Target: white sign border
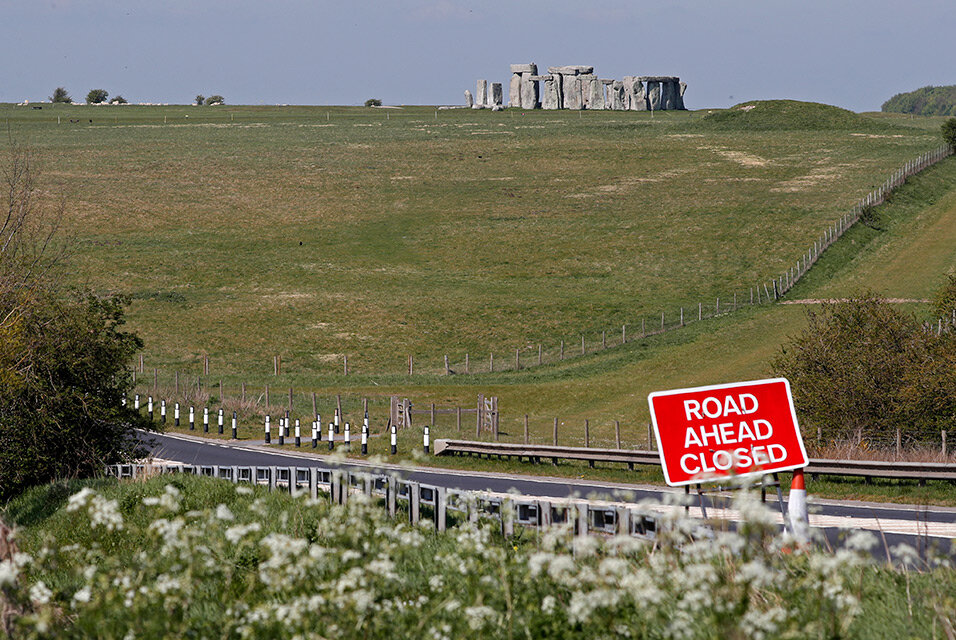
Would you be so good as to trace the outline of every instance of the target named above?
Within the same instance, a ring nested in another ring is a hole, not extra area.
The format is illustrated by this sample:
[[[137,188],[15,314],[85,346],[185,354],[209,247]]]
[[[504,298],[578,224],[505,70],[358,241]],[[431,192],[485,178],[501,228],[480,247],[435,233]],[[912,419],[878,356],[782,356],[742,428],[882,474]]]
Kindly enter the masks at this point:
[[[789,380],[785,378],[773,378],[767,379],[737,382],[653,392],[648,395],[648,403],[658,451],[665,480],[668,486],[675,487],[699,484],[720,482],[738,478],[761,476],[771,473],[783,472],[806,467],[809,461],[804,444],[800,427],[795,411]],[[747,385],[753,385],[775,383],[784,382],[789,402],[791,417],[795,427],[797,439],[804,463],[774,469],[770,471],[757,470],[742,474],[720,476],[677,482],[672,482],[669,473],[661,444],[660,432],[655,413],[653,402],[655,398],[673,395],[731,388]]]

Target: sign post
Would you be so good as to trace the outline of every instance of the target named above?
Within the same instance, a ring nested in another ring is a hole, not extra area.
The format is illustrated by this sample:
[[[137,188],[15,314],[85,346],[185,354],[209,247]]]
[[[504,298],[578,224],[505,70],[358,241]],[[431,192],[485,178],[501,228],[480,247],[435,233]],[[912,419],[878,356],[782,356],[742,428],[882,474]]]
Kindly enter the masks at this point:
[[[807,454],[800,434],[788,381],[782,378],[650,393],[648,398],[651,417],[666,483],[675,486],[725,481],[735,477],[755,476],[802,468],[808,464]]]

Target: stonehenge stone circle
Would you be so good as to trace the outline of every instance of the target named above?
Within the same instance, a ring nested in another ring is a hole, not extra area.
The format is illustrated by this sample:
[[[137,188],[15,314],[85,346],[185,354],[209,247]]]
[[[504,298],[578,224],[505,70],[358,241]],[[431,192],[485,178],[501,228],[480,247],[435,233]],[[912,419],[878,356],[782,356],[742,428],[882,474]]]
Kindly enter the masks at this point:
[[[686,110],[683,97],[688,85],[675,76],[625,76],[620,80],[599,78],[594,72],[594,66],[580,65],[552,66],[547,68],[548,73],[539,75],[537,64],[533,63],[511,64],[507,106],[514,108],[555,110],[559,109],[580,110]],[[478,109],[482,108],[503,109],[502,83],[492,83],[489,88],[487,80],[478,80],[474,97],[469,90],[465,92],[466,106]]]

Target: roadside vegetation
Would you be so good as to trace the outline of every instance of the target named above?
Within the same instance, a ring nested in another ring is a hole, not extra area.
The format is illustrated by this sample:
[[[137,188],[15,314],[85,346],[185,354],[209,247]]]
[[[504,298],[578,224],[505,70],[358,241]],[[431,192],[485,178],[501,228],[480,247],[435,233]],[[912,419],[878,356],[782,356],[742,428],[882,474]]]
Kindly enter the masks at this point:
[[[947,86],[928,86],[909,92],[897,94],[892,97],[883,104],[881,110],[885,112],[911,114],[927,116],[948,116],[956,115],[956,84]]]
[[[74,481],[31,490],[8,507],[3,516],[18,525],[17,533],[0,541],[0,604],[6,613],[4,623],[14,638],[79,637],[126,638],[133,624],[137,637],[330,637],[355,638],[558,637],[711,638],[715,637],[874,638],[940,637],[953,624],[955,572],[940,556],[901,545],[886,550],[894,565],[872,559],[880,543],[871,533],[854,532],[837,552],[802,551],[778,535],[770,517],[745,491],[735,505],[748,515],[738,530],[709,533],[683,516],[683,508],[671,508],[653,542],[623,537],[575,537],[564,527],[502,540],[494,523],[463,524],[443,534],[388,518],[383,507],[356,493],[344,507],[191,476],[158,478],[144,482]]]

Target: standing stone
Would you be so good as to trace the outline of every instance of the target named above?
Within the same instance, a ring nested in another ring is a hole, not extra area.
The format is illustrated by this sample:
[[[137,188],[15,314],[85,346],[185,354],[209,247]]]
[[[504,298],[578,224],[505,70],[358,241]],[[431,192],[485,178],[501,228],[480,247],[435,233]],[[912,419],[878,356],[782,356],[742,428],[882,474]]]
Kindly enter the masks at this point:
[[[521,105],[520,93],[521,77],[519,73],[513,73],[509,85],[509,107],[519,108]]]
[[[477,81],[477,90],[475,98],[475,108],[483,108],[488,105],[487,94],[487,80],[481,79]]]
[[[639,79],[632,77],[630,85],[625,87],[629,94],[629,110],[638,111],[646,111],[648,108],[647,93],[643,84]]]
[[[679,88],[678,83],[675,79],[666,83],[668,88],[664,108],[670,110],[675,110],[679,109],[678,103],[679,99]]]
[[[662,81],[660,84],[661,89],[660,102],[660,110],[669,110],[669,104],[672,104],[671,91],[671,83],[668,81]]]
[[[469,89],[464,91],[465,101],[465,106],[468,108],[474,108],[474,101],[472,93]]]
[[[520,92],[521,100],[521,107],[524,109],[535,109],[538,105],[538,85],[537,81],[532,80],[531,76],[537,74],[525,73],[521,73],[521,88]]]
[[[543,83],[542,103],[542,109],[549,110],[555,110],[560,108],[558,97],[557,85],[559,81],[554,75],[550,75]]]
[[[590,95],[588,103],[588,108],[594,110],[603,110],[606,108],[604,94],[604,85],[597,77],[592,77],[590,84]]]
[[[611,109],[616,110],[625,110],[625,102],[624,83],[621,81],[614,81],[610,87],[610,100],[609,100]]]
[[[582,74],[578,76],[581,88],[582,98],[582,109],[588,109],[593,108],[590,106],[591,92],[591,81],[597,78],[592,74]]]
[[[684,103],[683,97],[687,87],[687,84],[684,82],[679,82],[679,89],[677,103],[678,104],[677,108],[681,110],[686,110],[686,107]]]
[[[491,105],[494,109],[496,107],[500,109],[502,107],[503,97],[502,83],[492,83],[491,88]]]
[[[661,110],[661,93],[660,82],[654,81],[648,81],[646,91],[649,108],[653,111]]]
[[[583,108],[581,84],[579,77],[576,75],[568,75],[562,74],[562,87],[564,108],[572,110],[579,110]]]

